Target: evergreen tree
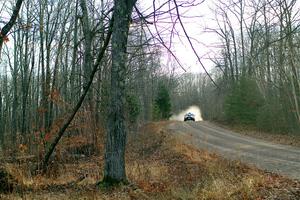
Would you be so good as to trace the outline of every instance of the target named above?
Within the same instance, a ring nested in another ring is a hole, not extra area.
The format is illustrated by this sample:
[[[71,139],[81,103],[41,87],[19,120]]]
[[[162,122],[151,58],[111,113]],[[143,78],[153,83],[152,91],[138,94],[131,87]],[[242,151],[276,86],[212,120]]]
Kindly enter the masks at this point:
[[[259,92],[257,85],[254,80],[248,79],[243,77],[239,82],[235,83],[231,92],[227,97],[225,101],[225,116],[229,122],[234,123],[246,124],[251,125],[255,125],[256,123],[259,110],[261,108],[263,101],[261,94]]]
[[[158,91],[157,96],[155,100],[155,104],[154,108],[156,109],[154,114],[159,115],[154,117],[157,119],[169,119],[170,116],[171,118],[171,101],[168,89],[166,87],[164,84],[160,83],[158,87]]]
[[[133,124],[137,122],[139,114],[141,113],[141,105],[139,99],[136,95],[132,94],[127,94],[126,99],[126,105],[127,117],[130,124]]]

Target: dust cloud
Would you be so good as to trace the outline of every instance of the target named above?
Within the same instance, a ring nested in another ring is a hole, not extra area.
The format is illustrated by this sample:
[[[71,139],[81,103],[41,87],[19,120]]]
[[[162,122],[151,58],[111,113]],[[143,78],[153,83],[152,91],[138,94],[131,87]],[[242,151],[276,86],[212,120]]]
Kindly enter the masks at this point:
[[[191,106],[177,114],[171,115],[173,116],[169,119],[172,120],[179,121],[183,121],[184,119],[184,115],[189,112],[193,113],[195,116],[195,120],[198,121],[203,121],[200,108],[197,106]]]

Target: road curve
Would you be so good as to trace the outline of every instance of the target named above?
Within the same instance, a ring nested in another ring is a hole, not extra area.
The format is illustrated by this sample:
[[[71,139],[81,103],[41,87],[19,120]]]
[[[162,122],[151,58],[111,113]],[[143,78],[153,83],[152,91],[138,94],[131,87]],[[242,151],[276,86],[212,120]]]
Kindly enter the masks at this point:
[[[240,160],[245,163],[252,164],[260,168],[287,176],[291,178],[300,180],[300,148],[293,147],[286,145],[275,144],[261,140],[241,135],[217,126],[211,123],[204,121],[199,122],[173,122],[168,127],[171,133],[173,133],[177,135],[186,136],[184,142],[192,145],[198,148],[207,149],[222,155],[227,158],[234,160]]]

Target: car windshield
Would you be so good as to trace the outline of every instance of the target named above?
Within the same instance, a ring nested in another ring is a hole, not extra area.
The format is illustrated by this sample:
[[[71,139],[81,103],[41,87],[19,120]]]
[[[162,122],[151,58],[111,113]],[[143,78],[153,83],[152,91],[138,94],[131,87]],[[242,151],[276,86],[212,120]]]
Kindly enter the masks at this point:
[[[195,116],[195,115],[191,113],[188,113],[184,116]]]

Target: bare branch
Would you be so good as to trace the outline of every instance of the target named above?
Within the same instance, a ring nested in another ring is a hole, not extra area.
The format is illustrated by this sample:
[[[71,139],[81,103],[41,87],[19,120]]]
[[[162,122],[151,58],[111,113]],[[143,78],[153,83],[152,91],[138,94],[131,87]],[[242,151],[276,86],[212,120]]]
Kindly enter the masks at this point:
[[[194,47],[189,36],[181,19],[181,16],[180,15],[178,6],[176,0],[173,0],[176,7],[176,11],[178,19],[182,28],[187,39],[190,45],[190,46],[192,49],[198,60],[198,61],[204,70],[207,75],[215,86],[218,88],[219,88],[219,87],[208,72],[201,60],[200,56],[199,56]]]

